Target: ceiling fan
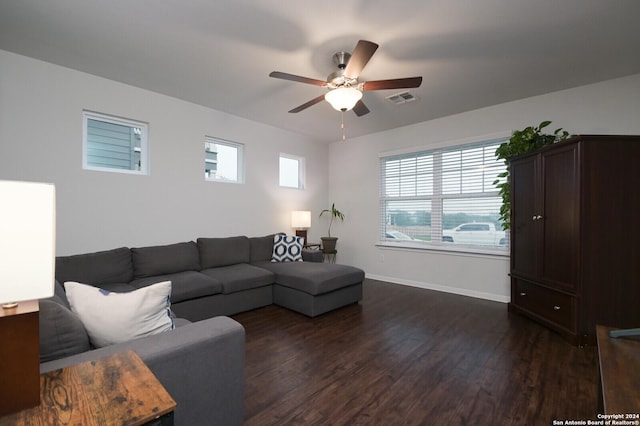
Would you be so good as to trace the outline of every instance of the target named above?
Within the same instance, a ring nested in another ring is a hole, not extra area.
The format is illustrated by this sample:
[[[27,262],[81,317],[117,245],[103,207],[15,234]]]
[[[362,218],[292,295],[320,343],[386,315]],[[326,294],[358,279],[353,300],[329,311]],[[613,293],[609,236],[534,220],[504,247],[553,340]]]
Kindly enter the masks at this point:
[[[334,62],[337,66],[338,70],[330,74],[325,81],[300,76],[276,71],[269,73],[270,77],[315,85],[329,89],[327,93],[319,96],[289,111],[289,113],[296,113],[306,109],[324,100],[330,103],[334,109],[342,112],[352,110],[358,116],[362,116],[370,112],[362,100],[363,92],[370,91],[420,87],[423,77],[416,77],[360,82],[358,77],[379,46],[375,43],[364,40],[359,40],[352,54],[345,52],[338,52],[333,55]]]

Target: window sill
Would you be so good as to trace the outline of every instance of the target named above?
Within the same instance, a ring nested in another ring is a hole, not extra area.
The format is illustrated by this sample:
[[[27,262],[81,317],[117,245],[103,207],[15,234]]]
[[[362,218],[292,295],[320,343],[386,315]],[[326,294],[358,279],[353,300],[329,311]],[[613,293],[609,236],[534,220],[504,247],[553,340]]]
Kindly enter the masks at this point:
[[[452,245],[451,243],[439,245],[414,242],[393,242],[386,241],[382,242],[378,242],[376,246],[384,249],[431,252],[441,254],[449,255],[472,256],[508,258],[510,254],[508,249],[504,249],[484,247],[476,247],[465,245]]]
[[[209,178],[205,177],[205,182],[227,183],[232,184],[241,184],[245,183],[243,181],[235,180],[218,179],[214,178]]]
[[[139,170],[123,169],[103,167],[98,167],[86,165],[83,165],[83,170],[90,171],[100,172],[117,173],[121,174],[136,175],[147,176],[150,174],[145,170]]]

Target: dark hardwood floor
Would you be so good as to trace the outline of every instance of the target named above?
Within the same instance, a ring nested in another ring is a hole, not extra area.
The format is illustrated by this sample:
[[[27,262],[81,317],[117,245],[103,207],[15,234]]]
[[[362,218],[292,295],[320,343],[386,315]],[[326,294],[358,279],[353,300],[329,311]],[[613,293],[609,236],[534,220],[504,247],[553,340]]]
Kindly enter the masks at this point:
[[[508,314],[506,304],[370,280],[365,280],[363,302],[311,319],[274,305],[234,316],[246,328],[245,425],[355,425],[550,425],[554,419],[596,419],[598,379],[597,349],[593,347],[580,348],[571,346],[554,333],[525,318]]]

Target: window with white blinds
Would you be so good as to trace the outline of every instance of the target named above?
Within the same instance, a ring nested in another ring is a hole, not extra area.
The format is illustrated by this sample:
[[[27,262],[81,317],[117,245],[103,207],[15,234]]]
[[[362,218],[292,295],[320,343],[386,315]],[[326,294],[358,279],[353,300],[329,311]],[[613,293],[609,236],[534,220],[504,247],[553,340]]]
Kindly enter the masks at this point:
[[[496,157],[495,150],[506,138],[458,146],[380,157],[380,241],[413,247],[446,248],[456,246],[468,248],[488,248],[506,251],[508,241],[499,219],[501,198],[494,182],[505,169],[505,163]]]

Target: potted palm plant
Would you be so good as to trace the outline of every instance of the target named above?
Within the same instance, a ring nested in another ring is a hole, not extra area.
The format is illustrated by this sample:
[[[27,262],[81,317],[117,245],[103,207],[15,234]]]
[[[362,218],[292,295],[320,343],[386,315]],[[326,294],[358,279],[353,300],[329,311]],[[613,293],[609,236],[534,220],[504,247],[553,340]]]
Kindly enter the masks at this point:
[[[330,209],[325,209],[320,212],[319,217],[326,213],[330,215],[330,221],[328,229],[328,237],[321,237],[322,243],[322,248],[323,252],[328,253],[334,253],[338,237],[331,237],[331,227],[335,219],[344,220],[345,215],[335,207],[335,203],[333,203]]]

